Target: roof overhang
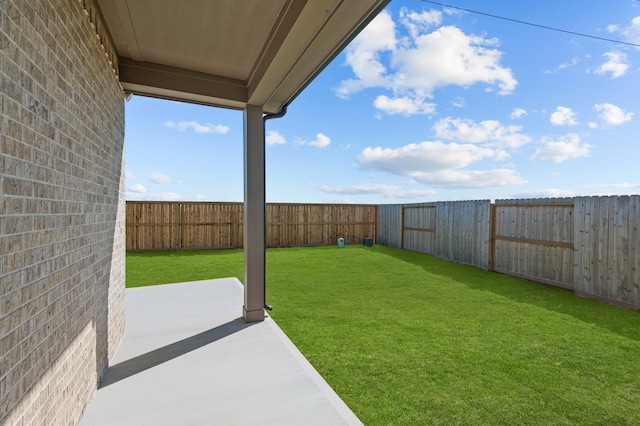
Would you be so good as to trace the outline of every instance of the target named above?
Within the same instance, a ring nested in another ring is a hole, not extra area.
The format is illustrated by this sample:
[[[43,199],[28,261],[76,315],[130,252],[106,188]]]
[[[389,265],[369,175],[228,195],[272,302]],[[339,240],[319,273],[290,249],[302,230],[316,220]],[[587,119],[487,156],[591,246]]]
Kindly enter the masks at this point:
[[[137,94],[242,110],[247,105],[261,105],[265,113],[275,113],[294,99],[311,81],[364,27],[391,0],[191,0],[187,2],[172,0],[96,0],[118,56],[119,76],[123,90]]]

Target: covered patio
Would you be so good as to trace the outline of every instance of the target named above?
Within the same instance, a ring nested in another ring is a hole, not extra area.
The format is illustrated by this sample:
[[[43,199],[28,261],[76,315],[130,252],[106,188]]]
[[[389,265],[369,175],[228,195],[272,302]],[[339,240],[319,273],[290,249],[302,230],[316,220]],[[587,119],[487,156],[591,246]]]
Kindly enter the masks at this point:
[[[194,0],[186,4],[170,0],[96,0],[117,54],[119,80],[126,95],[134,94],[240,110],[244,110],[244,159],[245,263],[243,317],[248,322],[263,320],[265,303],[264,285],[265,263],[265,147],[264,124],[267,119],[280,117],[286,113],[287,107],[321,71],[366,25],[391,0],[270,0],[220,1]]]
[[[247,323],[240,317],[238,307],[242,300],[242,286],[236,278],[222,279],[128,289],[126,295],[127,324],[124,339],[81,423],[86,426],[103,425],[188,425],[209,424],[232,425],[246,424],[281,425],[351,425],[362,424],[358,419],[295,347],[274,321],[268,317],[262,322]]]
[[[235,278],[126,290],[126,324],[124,340],[99,385],[98,390],[82,421],[86,425],[115,424],[361,424],[357,418],[332,390],[265,312],[265,120],[284,116],[288,105],[390,0],[301,0],[193,1],[188,4],[167,0],[96,0],[118,58],[118,76],[126,97],[132,94],[240,110],[244,112],[244,239],[245,260],[244,287]]]

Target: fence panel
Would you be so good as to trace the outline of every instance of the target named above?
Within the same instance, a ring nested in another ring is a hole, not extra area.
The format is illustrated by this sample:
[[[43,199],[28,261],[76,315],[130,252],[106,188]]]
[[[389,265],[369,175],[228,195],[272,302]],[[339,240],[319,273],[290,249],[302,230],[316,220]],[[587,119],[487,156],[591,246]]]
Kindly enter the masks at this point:
[[[370,205],[333,205],[334,212],[335,232],[331,242],[335,242],[336,238],[340,237],[344,238],[346,243],[362,243],[365,237],[369,237],[376,241],[376,223],[377,217],[376,210],[376,206]]]
[[[236,248],[240,246],[238,238],[238,221],[237,213],[242,207],[241,203],[189,203],[180,203],[181,208],[180,247],[197,249],[214,247],[219,248]]]
[[[596,197],[575,197],[576,214],[575,229],[577,254],[574,268],[575,282],[574,290],[579,294],[616,301],[623,305],[636,308],[640,307],[640,195],[628,196]]]
[[[267,234],[265,244],[269,247],[287,247],[289,244],[289,231],[288,215],[289,205],[287,204],[272,204],[267,206],[266,214]]]
[[[179,228],[180,214],[180,204],[167,202],[127,202],[126,215],[126,245],[128,250],[167,250],[179,248],[180,240],[180,232]]]
[[[462,263],[476,266],[485,269],[489,269],[490,213],[491,204],[489,200],[472,201],[437,202],[436,256]]]
[[[529,199],[527,200],[497,200],[494,206],[493,218],[491,270],[538,281],[570,289],[573,288],[574,227],[573,222],[573,199]]]
[[[436,254],[436,241],[437,209],[436,205],[426,204],[428,205],[409,205],[403,207],[402,244],[402,248],[415,251],[431,254]]]
[[[380,244],[395,248],[402,248],[402,236],[403,232],[402,228],[403,206],[398,204],[399,205],[381,205],[377,206],[377,229],[376,242]]]
[[[311,204],[300,205],[296,204],[267,204],[267,247],[309,246],[330,244],[332,239],[332,216],[331,205]]]
[[[488,270],[490,217],[490,201],[486,200],[474,201],[437,202],[435,203],[403,205],[401,233],[401,248],[432,254],[445,259],[476,266]]]

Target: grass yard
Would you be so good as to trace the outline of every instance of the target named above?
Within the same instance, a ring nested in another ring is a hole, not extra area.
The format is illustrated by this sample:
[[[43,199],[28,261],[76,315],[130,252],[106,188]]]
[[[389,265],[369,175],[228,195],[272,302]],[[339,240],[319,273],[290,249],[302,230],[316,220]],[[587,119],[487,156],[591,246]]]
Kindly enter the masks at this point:
[[[273,249],[267,250],[267,302],[274,306],[271,316],[363,422],[369,425],[640,425],[640,313],[577,297],[568,291],[449,262],[421,254],[383,247],[348,246],[343,249],[328,247]],[[127,254],[127,283],[128,287],[233,276],[243,279],[243,251],[197,251]]]

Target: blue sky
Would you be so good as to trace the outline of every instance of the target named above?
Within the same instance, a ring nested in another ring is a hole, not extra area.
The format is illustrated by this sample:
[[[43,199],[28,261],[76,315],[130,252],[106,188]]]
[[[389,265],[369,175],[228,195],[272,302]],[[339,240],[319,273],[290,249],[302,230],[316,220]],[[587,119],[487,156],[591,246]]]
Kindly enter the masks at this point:
[[[267,202],[336,203],[405,203],[458,200],[639,194],[640,185],[640,47],[547,30],[414,0],[395,0],[340,54],[291,105],[285,117],[267,122]],[[132,200],[243,201],[242,112],[134,96],[126,105],[126,198]],[[449,0],[452,6],[640,45],[640,0],[537,1],[523,2]]]

